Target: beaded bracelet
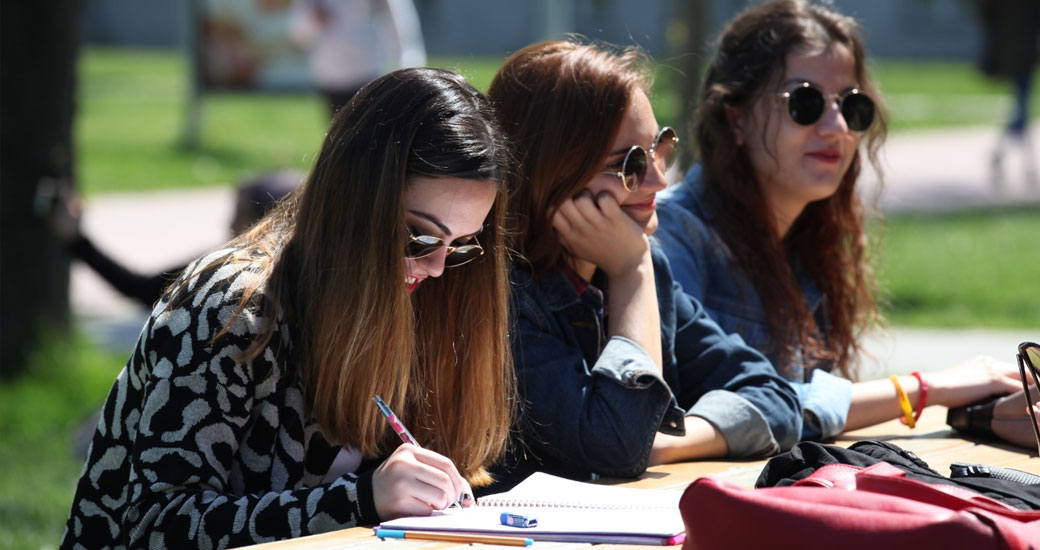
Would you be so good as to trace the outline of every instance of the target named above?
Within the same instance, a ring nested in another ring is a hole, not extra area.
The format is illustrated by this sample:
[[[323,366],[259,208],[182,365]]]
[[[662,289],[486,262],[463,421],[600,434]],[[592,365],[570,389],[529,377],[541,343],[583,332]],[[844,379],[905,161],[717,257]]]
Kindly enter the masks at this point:
[[[916,424],[916,420],[914,416],[914,412],[907,395],[900,383],[897,375],[891,375],[889,378],[894,385],[899,403],[904,415],[903,419],[905,424],[912,429]]]

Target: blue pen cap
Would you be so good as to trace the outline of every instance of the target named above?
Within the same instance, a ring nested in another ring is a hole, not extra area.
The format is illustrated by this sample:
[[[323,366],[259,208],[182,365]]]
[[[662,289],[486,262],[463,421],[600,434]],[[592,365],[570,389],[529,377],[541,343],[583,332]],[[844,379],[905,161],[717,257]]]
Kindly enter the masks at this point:
[[[524,528],[536,527],[538,523],[536,519],[522,515],[503,512],[500,517],[500,521],[502,525]]]

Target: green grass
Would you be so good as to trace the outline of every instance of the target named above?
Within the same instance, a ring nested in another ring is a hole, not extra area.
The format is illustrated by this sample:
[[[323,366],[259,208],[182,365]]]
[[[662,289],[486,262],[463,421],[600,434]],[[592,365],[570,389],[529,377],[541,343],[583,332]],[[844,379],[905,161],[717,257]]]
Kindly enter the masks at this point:
[[[889,220],[881,249],[879,277],[887,295],[884,309],[888,321],[894,325],[1003,328],[1040,327],[1040,293],[1036,292],[1040,276],[1040,206],[1028,208],[931,215],[898,216]]]
[[[988,78],[979,71],[974,63],[963,61],[908,61],[886,60],[873,63],[872,70],[891,110],[890,117],[891,128],[896,131],[934,127],[987,124],[1000,125],[1009,117],[1012,105],[1011,86],[1008,82]],[[1034,117],[1040,116],[1040,87],[1034,87],[1030,110]]]
[[[92,345],[81,341],[69,343],[54,338],[34,359],[31,373],[17,380],[0,383],[0,475],[0,548],[21,549],[56,548],[62,534],[83,460],[73,456],[70,445],[71,432],[84,418],[99,407],[126,358],[126,352],[115,354],[101,352]]]
[[[230,185],[247,173],[287,166],[308,169],[321,143],[327,124],[327,114],[314,94],[254,94],[226,93],[207,95],[202,102],[199,146],[191,151],[183,147],[187,106],[187,67],[181,55],[176,51],[87,48],[81,57],[76,138],[79,182],[84,193],[201,186]],[[890,103],[892,127],[897,131],[928,127],[973,124],[1000,124],[1009,112],[1008,85],[984,78],[970,62],[926,62],[884,61],[874,63],[874,71]],[[485,91],[503,58],[493,57],[432,57],[429,64],[459,71]],[[671,84],[676,81],[674,70],[664,65],[658,73],[653,103],[661,123],[681,126],[680,109],[682,100]],[[1040,87],[1037,87],[1033,113],[1040,114]]]
[[[284,166],[307,167],[319,147],[324,134],[327,115],[315,97],[303,94],[285,95],[213,94],[202,102],[202,119],[199,148],[189,151],[182,146],[185,132],[188,87],[184,62],[176,53],[162,51],[87,49],[80,61],[80,96],[76,133],[79,161],[77,168],[80,185],[84,193],[230,184],[246,173]]]

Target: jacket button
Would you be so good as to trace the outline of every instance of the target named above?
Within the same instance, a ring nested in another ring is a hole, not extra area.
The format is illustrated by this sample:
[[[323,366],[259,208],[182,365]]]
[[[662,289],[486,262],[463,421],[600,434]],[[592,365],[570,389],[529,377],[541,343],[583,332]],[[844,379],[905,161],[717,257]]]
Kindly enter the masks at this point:
[[[673,421],[669,423],[670,427],[675,428],[677,428],[677,423]]]

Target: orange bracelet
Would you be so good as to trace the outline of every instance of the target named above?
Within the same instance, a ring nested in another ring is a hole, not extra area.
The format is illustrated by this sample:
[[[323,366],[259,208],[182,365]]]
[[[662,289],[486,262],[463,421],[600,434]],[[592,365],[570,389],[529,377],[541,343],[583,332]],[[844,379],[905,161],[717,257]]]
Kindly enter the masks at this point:
[[[897,375],[891,375],[889,378],[894,385],[899,403],[904,415],[903,419],[905,424],[912,429],[916,426],[916,421],[914,417],[914,412],[907,395],[900,383]]]

